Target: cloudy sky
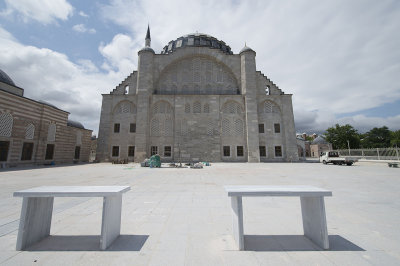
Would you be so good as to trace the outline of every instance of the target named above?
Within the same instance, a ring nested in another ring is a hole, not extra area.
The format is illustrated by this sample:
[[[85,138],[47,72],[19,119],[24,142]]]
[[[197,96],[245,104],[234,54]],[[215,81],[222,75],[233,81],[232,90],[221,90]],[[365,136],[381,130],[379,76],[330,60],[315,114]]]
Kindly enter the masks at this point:
[[[298,132],[322,132],[332,125],[349,123],[362,132],[386,125],[392,130],[400,129],[400,0],[371,0],[243,1],[234,0],[202,1],[172,0],[167,1],[133,0],[88,1],[72,0],[0,0],[0,68],[8,74],[18,86],[24,88],[26,97],[49,102],[71,113],[69,118],[79,121],[97,134],[102,97],[101,93],[108,93],[137,67],[137,52],[143,45],[148,22],[151,28],[152,47],[158,54],[169,41],[192,32],[206,33],[226,42],[232,49],[237,54],[245,43],[257,52],[257,69],[264,73],[286,93],[292,94],[296,128]]]

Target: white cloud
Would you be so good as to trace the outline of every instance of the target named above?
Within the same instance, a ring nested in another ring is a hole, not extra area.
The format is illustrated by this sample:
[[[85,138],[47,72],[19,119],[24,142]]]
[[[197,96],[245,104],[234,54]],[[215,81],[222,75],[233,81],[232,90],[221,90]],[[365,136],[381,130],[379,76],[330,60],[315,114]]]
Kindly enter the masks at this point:
[[[73,8],[69,2],[65,0],[34,0],[36,1],[28,0],[5,0],[6,5],[6,9],[1,12],[3,15],[8,16],[15,14],[19,17],[25,22],[29,22],[31,20],[35,20],[43,24],[49,24],[54,22],[57,20],[61,20],[66,21],[73,13]]]
[[[83,17],[87,17],[86,18],[90,16],[83,11],[80,11],[78,14]]]
[[[105,19],[123,27],[134,35],[133,42],[143,45],[148,21],[151,25],[152,48],[158,53],[170,40],[195,31],[209,34],[226,42],[237,54],[245,43],[257,52],[257,67],[287,93],[293,94],[296,124],[300,129],[323,130],[332,125],[343,120],[335,118],[339,114],[354,112],[380,106],[400,99],[400,86],[398,80],[400,69],[400,40],[397,36],[400,25],[400,7],[398,1],[393,0],[383,1],[323,1],[312,0],[306,1],[239,1],[223,0],[187,1],[183,0],[167,1],[144,1],[113,0],[108,4],[102,6],[102,15]],[[371,126],[378,120],[366,117],[353,117],[355,125],[369,122]],[[385,122],[392,123],[388,117]]]
[[[99,51],[103,56],[106,60],[102,67],[107,70],[117,69],[123,73],[128,74],[132,72],[136,68],[137,58],[137,51],[141,46],[134,42],[129,36],[122,34],[117,34],[109,44],[100,44]]]
[[[81,122],[84,126],[97,132],[101,107],[102,93],[107,93],[119,83],[126,76],[118,69],[115,71],[102,72],[89,60],[82,59],[75,63],[71,62],[69,58],[64,54],[53,51],[49,49],[23,45],[13,38],[11,34],[0,27],[0,68],[8,74],[18,86],[24,88],[25,92],[25,96],[38,100],[45,100],[64,110],[70,112],[70,118]]]
[[[348,116],[340,118],[335,117],[335,115],[331,113],[322,111],[316,111],[295,110],[294,113],[295,117],[296,129],[299,134],[305,132],[309,134],[314,133],[321,133],[325,132],[328,128],[338,124],[342,125],[349,124],[356,128],[360,133],[364,133],[370,130],[375,127],[380,127],[387,126],[391,130],[400,130],[400,115],[390,116],[385,118],[379,117],[371,117],[363,115]]]
[[[98,49],[104,60],[101,70],[89,60],[82,59],[74,63],[65,55],[54,51],[20,44],[12,35],[0,27],[0,67],[10,75],[18,85],[25,89],[26,96],[49,101],[71,113],[71,118],[81,122],[87,127],[97,131],[101,104],[101,93],[108,93],[137,67],[137,51],[143,46],[148,22],[150,23],[153,49],[158,53],[170,40],[195,31],[207,33],[226,42],[235,53],[239,53],[245,42],[257,52],[257,67],[287,93],[293,94],[295,120],[298,131],[323,131],[336,123],[351,123],[356,127],[369,129],[376,126],[386,125],[393,130],[400,128],[399,115],[385,118],[368,117],[361,115],[337,119],[338,114],[355,112],[392,102],[400,99],[398,76],[400,72],[400,40],[397,33],[400,23],[400,9],[396,1],[346,1],[342,0],[323,2],[311,0],[305,2],[261,1],[232,1],[228,0],[212,1],[144,1],[112,0],[109,4],[101,6],[101,13],[105,19],[125,28],[128,33],[115,35],[111,42],[101,44]],[[72,14],[72,9],[62,17],[54,7],[53,15],[39,15],[42,11],[32,15],[23,7],[18,11],[13,1],[7,0],[7,6],[2,15],[19,14],[26,20],[34,19],[46,24],[58,19],[65,20]],[[80,33],[88,30],[84,24],[74,25]],[[26,7],[37,6],[36,1],[29,1]],[[65,3],[69,5],[66,1],[55,0],[48,3]],[[45,4],[43,9],[49,11]]]
[[[72,27],[72,28],[74,31],[82,33],[87,33],[85,32],[92,34],[96,33],[96,30],[92,28],[88,29],[84,24],[77,24]]]

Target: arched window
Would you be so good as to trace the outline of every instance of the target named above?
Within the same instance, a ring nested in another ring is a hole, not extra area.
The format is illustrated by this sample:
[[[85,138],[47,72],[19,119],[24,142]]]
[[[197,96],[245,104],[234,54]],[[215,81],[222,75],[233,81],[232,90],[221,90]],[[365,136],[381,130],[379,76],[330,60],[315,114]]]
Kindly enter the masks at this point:
[[[201,106],[200,102],[196,102],[198,101],[194,102],[193,107],[193,113],[201,113]]]
[[[13,124],[13,118],[11,114],[7,112],[5,112],[0,114],[0,136],[7,137],[11,137]]]
[[[191,104],[187,103],[185,105],[185,113],[190,113],[190,105]]]
[[[237,119],[234,121],[235,125],[235,135],[238,136],[243,136],[243,121],[241,119]]]
[[[268,85],[266,85],[265,90],[266,95],[270,95],[270,86]]]
[[[124,94],[128,94],[129,90],[129,85],[126,85],[124,89]]]
[[[35,126],[31,123],[26,127],[25,134],[25,139],[32,139],[34,138]]]
[[[207,135],[212,136],[214,131],[214,125],[212,121],[210,120],[208,121],[207,130]]]
[[[280,109],[277,104],[269,100],[267,100],[265,101],[259,105],[259,113],[280,113]]]
[[[115,107],[114,112],[114,114],[127,114],[131,113],[136,114],[137,110],[135,105],[134,104],[130,102],[125,100],[126,101],[122,101]]]
[[[166,91],[169,95],[172,90],[170,86],[175,85],[182,84],[182,88],[180,85],[177,94],[186,94],[190,95],[205,94],[214,94],[218,95],[223,94],[236,94],[238,86],[236,78],[229,67],[213,59],[200,56],[197,56],[193,58],[187,58],[171,63],[171,65],[165,67],[163,71],[160,73],[160,77],[156,86],[155,90],[161,92]],[[207,91],[206,85],[211,85],[212,89]],[[164,90],[167,84],[169,90]],[[194,86],[199,84],[199,87]],[[222,85],[219,88],[218,85]],[[211,91],[211,93],[206,92]]]
[[[240,114],[242,113],[242,109],[240,104],[234,101],[229,101],[223,105],[222,112],[225,114]]]
[[[154,118],[151,122],[151,136],[158,136],[160,135],[159,120],[156,118]]]
[[[226,136],[229,136],[230,134],[230,121],[227,119],[223,119],[222,122],[222,134]]]
[[[153,109],[153,114],[168,114],[172,113],[172,105],[165,101],[158,101],[158,102],[154,104]]]
[[[210,107],[208,103],[205,103],[203,108],[203,112],[205,113],[209,113],[210,111]]]
[[[48,128],[47,142],[48,141],[53,142],[55,141],[56,131],[56,125],[55,123],[51,123]]]

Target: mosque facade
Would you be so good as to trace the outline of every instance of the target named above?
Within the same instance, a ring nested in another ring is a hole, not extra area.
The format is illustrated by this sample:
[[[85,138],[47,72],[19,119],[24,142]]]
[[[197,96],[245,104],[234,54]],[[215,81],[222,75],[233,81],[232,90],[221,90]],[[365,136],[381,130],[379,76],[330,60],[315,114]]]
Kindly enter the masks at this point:
[[[126,160],[131,161],[141,161],[155,154],[159,154],[164,162],[193,162],[197,161],[228,162],[298,161],[298,155],[291,94],[286,94],[266,76],[256,69],[256,52],[246,46],[238,54],[234,54],[226,43],[211,36],[198,33],[186,35],[169,42],[160,53],[155,53],[151,46],[150,31],[148,27],[144,48],[138,52],[138,69],[132,73],[108,94],[103,94],[96,158],[100,161]]]

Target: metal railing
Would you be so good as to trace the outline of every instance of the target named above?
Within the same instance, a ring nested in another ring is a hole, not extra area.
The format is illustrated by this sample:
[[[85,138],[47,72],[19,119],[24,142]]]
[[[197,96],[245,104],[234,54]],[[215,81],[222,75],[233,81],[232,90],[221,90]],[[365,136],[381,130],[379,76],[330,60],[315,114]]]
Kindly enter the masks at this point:
[[[399,148],[374,148],[370,149],[351,149],[335,150],[335,151],[339,152],[340,157],[341,156],[354,157],[352,158],[371,160],[399,160],[400,150]]]

